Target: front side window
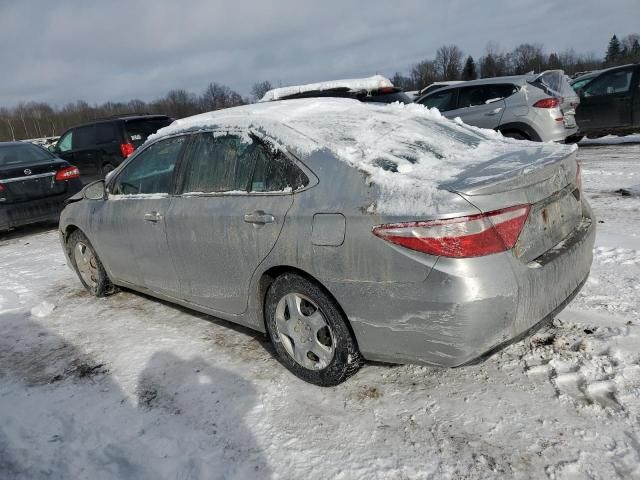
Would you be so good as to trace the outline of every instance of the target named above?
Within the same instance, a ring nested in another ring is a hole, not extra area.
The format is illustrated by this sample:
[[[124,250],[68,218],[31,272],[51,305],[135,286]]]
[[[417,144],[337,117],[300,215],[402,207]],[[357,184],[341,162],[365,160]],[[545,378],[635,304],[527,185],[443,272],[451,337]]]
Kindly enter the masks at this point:
[[[173,175],[179,155],[185,141],[185,136],[162,140],[149,146],[132,160],[116,178],[111,193],[118,195],[157,194],[169,193],[171,188]]]
[[[71,151],[72,147],[73,131],[71,131],[66,134],[58,141],[57,146],[58,151],[63,152]]]
[[[633,70],[621,70],[623,71],[618,71],[606,73],[592,81],[584,90],[585,97],[586,96],[609,95],[619,93],[625,93],[629,91]]]
[[[451,89],[453,90],[438,91],[422,99],[418,102],[430,108],[436,108],[440,111],[444,112],[450,110],[454,108],[455,89]]]
[[[195,138],[187,154],[189,161],[185,171],[182,191],[188,193],[261,192],[278,192],[298,189],[309,183],[307,177],[283,154],[272,150],[255,139],[244,139],[236,135],[217,136],[211,133],[202,133]]]

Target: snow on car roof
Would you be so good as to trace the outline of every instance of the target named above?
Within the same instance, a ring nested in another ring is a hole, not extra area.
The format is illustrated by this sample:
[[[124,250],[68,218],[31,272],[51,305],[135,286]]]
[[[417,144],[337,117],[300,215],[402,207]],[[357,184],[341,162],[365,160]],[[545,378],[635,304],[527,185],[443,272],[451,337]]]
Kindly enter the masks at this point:
[[[385,88],[393,87],[392,81],[380,75],[375,75],[367,78],[335,80],[317,83],[295,86],[284,87],[268,90],[259,102],[265,102],[272,101],[298,94],[315,91],[323,91],[341,88],[345,88],[352,92],[365,91],[369,92]]]
[[[440,203],[450,194],[438,188],[454,180],[461,172],[502,155],[535,147],[547,156],[566,155],[575,147],[536,144],[505,138],[499,133],[465,125],[460,121],[449,121],[435,109],[429,109],[419,104],[372,104],[344,98],[311,98],[254,104],[206,113],[178,120],[149,137],[150,140],[177,133],[205,129],[252,130],[273,139],[299,158],[305,158],[318,151],[329,150],[338,159],[367,174],[370,181],[380,187],[381,197],[377,203],[376,212],[393,214],[404,212],[416,214],[437,210]],[[505,161],[505,169],[510,167]]]

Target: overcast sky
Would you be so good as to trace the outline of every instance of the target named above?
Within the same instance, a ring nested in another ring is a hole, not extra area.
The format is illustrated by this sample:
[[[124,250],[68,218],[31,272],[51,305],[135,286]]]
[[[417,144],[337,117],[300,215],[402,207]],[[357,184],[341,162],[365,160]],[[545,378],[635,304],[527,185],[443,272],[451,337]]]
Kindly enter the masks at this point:
[[[612,33],[621,36],[640,31],[640,0],[591,0],[571,1],[546,0],[352,1],[257,0],[243,1],[194,0],[178,2],[119,0],[54,0],[50,1],[0,0],[0,106],[13,106],[21,101],[45,101],[59,105],[82,98],[90,103],[137,98],[150,101],[177,87],[200,93],[210,81],[224,83],[247,97],[254,82],[264,80],[284,85],[382,73],[390,76],[396,71],[407,73],[411,63],[434,56],[439,45],[456,44],[467,54],[480,57],[488,41],[496,42],[506,51],[523,42],[542,43],[547,52],[573,48],[580,53],[593,52],[601,56]]]

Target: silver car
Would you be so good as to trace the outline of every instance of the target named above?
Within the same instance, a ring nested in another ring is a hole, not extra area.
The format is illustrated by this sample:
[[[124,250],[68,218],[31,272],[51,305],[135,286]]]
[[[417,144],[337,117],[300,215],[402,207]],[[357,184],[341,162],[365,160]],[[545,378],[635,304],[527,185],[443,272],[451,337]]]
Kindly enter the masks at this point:
[[[507,137],[546,142],[564,142],[566,138],[575,134],[578,129],[575,117],[576,108],[579,104],[579,98],[572,88],[563,71],[545,71],[542,74],[489,78],[464,82],[439,88],[419,97],[415,102],[438,110],[451,119],[458,117],[464,122],[470,125],[497,130]]]
[[[590,272],[596,223],[582,191],[574,147],[518,141],[444,119],[438,112],[413,104],[375,105],[344,99],[303,99],[249,105],[178,120],[154,136],[105,180],[90,184],[67,205],[60,218],[60,238],[69,263],[90,293],[102,297],[123,286],[267,333],[282,364],[307,382],[326,386],[341,383],[361,366],[363,359],[453,367],[472,362],[538,327],[565,305],[579,290]]]

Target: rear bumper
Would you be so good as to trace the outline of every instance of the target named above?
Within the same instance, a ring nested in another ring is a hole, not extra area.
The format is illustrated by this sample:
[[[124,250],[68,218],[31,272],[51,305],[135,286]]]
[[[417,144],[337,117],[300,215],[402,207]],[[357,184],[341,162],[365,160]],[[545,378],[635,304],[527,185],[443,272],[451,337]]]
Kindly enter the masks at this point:
[[[81,190],[82,184],[80,180],[73,180],[68,182],[67,190],[64,194],[32,200],[16,203],[4,204],[0,204],[0,230],[7,230],[12,228],[42,221],[53,220],[57,220],[61,211],[64,207],[65,200]]]
[[[351,322],[361,353],[368,359],[401,363],[410,363],[454,367],[469,363],[526,334],[563,308],[579,291],[590,271],[595,234],[595,226],[589,206],[585,201],[581,226],[558,245],[529,264],[524,264],[510,252],[469,259],[439,259],[424,283],[356,286],[352,284],[329,285]]]

